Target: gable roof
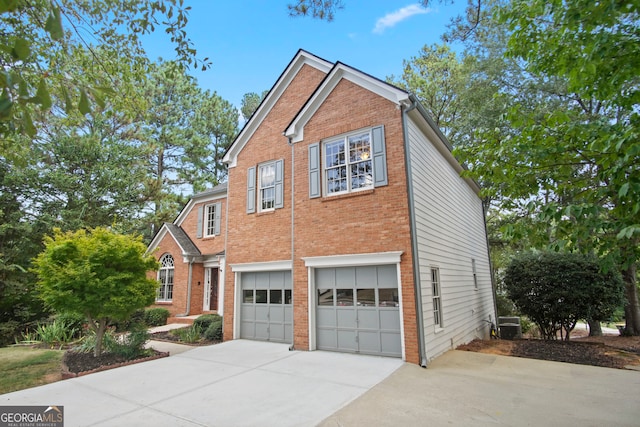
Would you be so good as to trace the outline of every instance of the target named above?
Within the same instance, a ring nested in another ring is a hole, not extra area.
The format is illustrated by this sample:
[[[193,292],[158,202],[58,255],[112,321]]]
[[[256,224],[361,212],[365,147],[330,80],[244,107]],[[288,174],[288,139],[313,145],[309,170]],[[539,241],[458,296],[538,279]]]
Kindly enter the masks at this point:
[[[164,223],[163,225],[151,242],[148,247],[146,253],[150,253],[156,249],[168,232],[179,247],[183,256],[200,256],[201,252],[182,228],[174,224],[168,223]]]
[[[255,132],[286,89],[304,65],[309,65],[325,73],[330,71],[334,64],[318,57],[310,53],[300,49],[280,76],[267,95],[245,125],[224,155],[223,160],[230,167],[234,167],[236,163],[237,157],[251,137]]]
[[[293,119],[289,125],[284,131],[284,135],[290,138],[294,143],[302,141],[304,137],[304,127],[311,118],[342,79],[348,80],[361,87],[389,100],[397,105],[404,105],[408,106],[410,104],[409,93],[392,85],[347,65],[340,62],[337,62],[329,73]]]
[[[195,204],[226,197],[227,193],[227,183],[222,183],[212,188],[200,193],[194,194],[187,203],[182,209],[174,221],[173,224],[180,226],[184,220]]]

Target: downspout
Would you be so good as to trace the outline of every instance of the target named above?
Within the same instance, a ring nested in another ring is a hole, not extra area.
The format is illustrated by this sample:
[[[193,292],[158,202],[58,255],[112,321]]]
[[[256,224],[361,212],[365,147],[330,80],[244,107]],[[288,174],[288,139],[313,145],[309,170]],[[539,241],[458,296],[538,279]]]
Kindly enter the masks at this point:
[[[497,289],[496,287],[494,270],[490,250],[490,245],[487,224],[486,219],[487,211],[484,202],[482,204],[484,225],[487,250],[488,259],[489,263],[491,284],[492,289],[492,293],[494,305],[494,312],[495,318],[494,322],[497,328],[499,327],[498,323],[497,300]]]
[[[414,98],[410,98],[411,104],[408,108],[402,107],[402,122],[404,137],[405,165],[408,199],[408,205],[412,251],[413,271],[416,312],[420,366],[427,368],[426,348],[424,332],[424,323],[422,307],[422,296],[420,284],[420,268],[415,215],[414,207],[415,205],[411,168],[409,140],[407,129],[407,114],[418,106]]]
[[[292,287],[293,289],[294,277],[294,236],[295,238],[294,229],[295,231],[294,222],[294,177],[295,179],[294,162],[295,157],[294,150],[294,145],[292,141],[291,137],[288,138],[288,143],[291,148],[291,253],[292,269],[291,273]],[[291,322],[292,326],[292,342],[289,351],[295,350],[294,345],[294,341],[295,331],[294,327],[295,317],[292,312]],[[293,311],[295,299],[295,294],[292,289],[291,296],[292,294],[292,311]]]
[[[187,298],[187,302],[186,309],[185,313],[176,315],[176,317],[184,317],[189,316],[190,310],[191,301],[192,285],[192,268],[195,257],[191,256],[189,259],[188,281]]]

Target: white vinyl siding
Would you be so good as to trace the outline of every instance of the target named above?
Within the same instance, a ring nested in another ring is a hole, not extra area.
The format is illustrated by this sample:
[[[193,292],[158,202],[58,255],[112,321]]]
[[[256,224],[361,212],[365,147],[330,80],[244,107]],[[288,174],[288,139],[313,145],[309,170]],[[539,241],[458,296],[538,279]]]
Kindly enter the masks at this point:
[[[419,128],[415,122],[408,117],[407,128],[409,135],[411,174],[414,196],[414,205],[422,297],[425,338],[427,355],[429,360],[458,345],[470,341],[479,336],[483,326],[482,319],[488,319],[493,313],[493,297],[484,222],[484,217],[481,200],[468,183],[463,180],[444,155],[425,137],[432,131]],[[441,310],[447,321],[439,327],[434,316],[431,270],[432,266],[438,266],[439,273]],[[470,259],[474,259],[478,289],[475,289],[473,269]]]

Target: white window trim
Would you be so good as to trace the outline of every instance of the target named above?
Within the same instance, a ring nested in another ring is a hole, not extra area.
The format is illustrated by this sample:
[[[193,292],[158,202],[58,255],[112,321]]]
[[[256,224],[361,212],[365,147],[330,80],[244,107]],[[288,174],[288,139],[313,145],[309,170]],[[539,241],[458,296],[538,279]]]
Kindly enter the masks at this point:
[[[444,330],[443,314],[442,297],[441,279],[440,270],[438,267],[430,267],[430,279],[432,290],[432,308],[434,323],[435,331],[436,333],[440,331]],[[433,292],[434,283],[433,276],[434,270],[437,276],[436,287],[438,293],[437,297]],[[438,306],[439,322],[436,322],[436,306],[435,302],[436,298],[438,301]]]
[[[172,302],[172,298],[168,299],[166,298],[159,298],[161,292],[164,288],[165,290],[163,297],[166,295],[166,279],[164,284],[160,280],[160,275],[162,270],[168,271],[169,270],[173,270],[172,281],[171,286],[172,284],[172,295],[173,297],[173,292],[175,285],[175,259],[172,255],[167,253],[162,256],[159,261],[162,265],[164,258],[170,257],[173,265],[169,267],[161,266],[157,274],[157,279],[160,284],[160,288],[156,294],[156,302]],[[164,276],[167,277],[167,275]]]
[[[368,133],[369,137],[369,161],[373,162],[372,156],[373,146],[372,148],[373,140],[372,128],[366,128],[338,136],[329,138],[323,141],[321,145],[321,157],[322,187],[322,193],[325,197],[340,196],[338,195],[350,194],[373,189],[375,180],[373,163],[371,167],[371,185],[354,189],[351,188],[351,180],[350,167],[353,163],[350,162],[349,155],[349,138],[361,134]],[[347,169],[347,190],[343,191],[329,193],[328,188],[326,150],[327,145],[334,143],[339,141],[343,141],[345,148],[345,163],[344,165]]]
[[[202,232],[203,237],[207,238],[211,237],[215,237],[215,219],[216,211],[215,213],[216,205],[217,204],[213,203],[211,204],[207,204],[204,206],[203,213],[204,216],[203,221],[203,234]],[[209,223],[210,215],[209,211],[211,208],[213,211],[213,224],[212,222],[213,233],[209,234]]]
[[[399,264],[403,251],[393,251],[391,252],[386,252],[363,254],[335,255],[329,256],[305,257],[300,258],[305,262],[306,267],[320,268],[327,267],[359,266],[389,264]]]
[[[276,192],[275,178],[276,170],[276,161],[271,161],[263,163],[257,165],[257,212],[269,212],[275,210],[276,196],[275,192]],[[261,168],[268,166],[273,167],[274,175],[274,183],[271,187],[273,190],[273,207],[264,209],[262,206],[262,190],[263,188],[261,183],[262,179]]]

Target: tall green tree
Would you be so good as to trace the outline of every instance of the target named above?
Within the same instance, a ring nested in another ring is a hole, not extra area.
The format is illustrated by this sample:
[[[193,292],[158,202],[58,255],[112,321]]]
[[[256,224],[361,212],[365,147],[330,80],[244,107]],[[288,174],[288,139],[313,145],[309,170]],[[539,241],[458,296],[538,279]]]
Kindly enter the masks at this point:
[[[486,132],[475,147],[467,153],[467,159],[473,162],[472,175],[489,176],[497,184],[489,191],[499,191],[504,200],[522,207],[546,225],[548,243],[555,247],[583,251],[596,250],[621,271],[625,282],[627,302],[625,310],[627,332],[640,335],[640,312],[636,282],[637,264],[640,259],[640,146],[638,78],[640,74],[638,12],[638,2],[535,1],[527,2],[517,0],[503,6],[498,13],[510,31],[508,56],[524,62],[528,73],[546,82],[546,91],[540,90],[537,96],[514,101],[505,119],[515,131],[506,136],[499,132]]]
[[[223,99],[216,93],[204,91],[196,108],[193,124],[195,134],[192,143],[186,153],[195,166],[190,181],[194,191],[202,191],[208,186],[214,186],[226,180],[227,174],[226,166],[221,162],[224,154],[237,135],[239,114],[236,108],[229,102]]]
[[[158,282],[145,277],[147,272],[158,268],[158,264],[153,255],[145,255],[146,247],[141,238],[137,238],[112,232],[108,229],[99,227],[88,231],[82,230],[64,233],[55,229],[53,237],[45,237],[45,249],[34,260],[34,270],[38,276],[38,288],[40,295],[47,305],[58,312],[75,313],[82,315],[86,318],[90,327],[96,334],[96,343],[93,355],[97,357],[102,353],[102,338],[110,321],[125,320],[136,310],[152,304],[155,299]]]
[[[147,0],[124,2],[113,0],[94,0],[81,2],[66,0],[0,0],[0,26],[4,29],[0,34],[0,62],[2,69],[0,104],[0,131],[2,145],[0,155],[10,154],[16,147],[15,133],[35,136],[37,129],[33,117],[40,114],[47,114],[53,105],[51,88],[64,92],[64,109],[77,110],[84,114],[90,113],[92,103],[102,103],[105,97],[115,95],[116,79],[85,84],[77,80],[77,75],[60,72],[57,59],[78,48],[91,49],[98,45],[115,52],[126,53],[133,58],[145,57],[141,42],[141,36],[152,32],[156,26],[164,27],[174,44],[177,58],[180,62],[206,68],[208,59],[196,60],[196,52],[185,32],[189,7],[184,7],[182,1],[176,0],[161,1]],[[109,61],[94,50],[94,63],[105,66]],[[91,38],[87,37],[86,28],[90,28]]]
[[[241,103],[241,112],[244,119],[248,121],[249,119],[257,109],[262,101],[268,93],[270,91],[266,90],[260,94],[253,92],[245,93],[242,98]]]

